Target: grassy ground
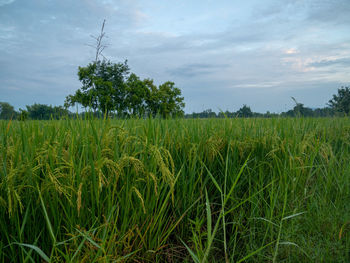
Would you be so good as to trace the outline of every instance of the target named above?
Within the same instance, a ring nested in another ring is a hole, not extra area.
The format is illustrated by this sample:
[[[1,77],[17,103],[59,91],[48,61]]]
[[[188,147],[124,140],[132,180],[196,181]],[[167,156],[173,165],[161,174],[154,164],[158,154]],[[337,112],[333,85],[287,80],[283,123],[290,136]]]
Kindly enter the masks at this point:
[[[350,120],[346,118],[320,119],[252,119],[170,120],[68,120],[52,121],[0,122],[0,262],[257,262],[350,262]]]

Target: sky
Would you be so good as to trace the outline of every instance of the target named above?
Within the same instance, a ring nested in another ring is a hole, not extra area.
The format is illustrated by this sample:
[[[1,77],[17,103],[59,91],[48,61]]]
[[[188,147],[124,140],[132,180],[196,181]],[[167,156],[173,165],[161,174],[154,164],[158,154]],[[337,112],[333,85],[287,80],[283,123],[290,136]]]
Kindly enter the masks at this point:
[[[52,105],[63,105],[66,96],[73,93],[81,87],[77,74],[78,66],[85,66],[94,59],[93,39],[91,35],[97,36],[105,18],[106,48],[103,54],[114,63],[127,61],[131,71],[143,78],[151,78],[158,84],[171,80],[181,89],[186,104],[185,113],[191,113],[211,109],[215,111],[237,111],[244,103],[257,112],[282,112],[290,109],[295,105],[291,97],[311,108],[324,107],[340,87],[350,85],[350,0],[172,0],[23,0],[0,0],[0,101],[7,101],[17,109],[36,103]]]

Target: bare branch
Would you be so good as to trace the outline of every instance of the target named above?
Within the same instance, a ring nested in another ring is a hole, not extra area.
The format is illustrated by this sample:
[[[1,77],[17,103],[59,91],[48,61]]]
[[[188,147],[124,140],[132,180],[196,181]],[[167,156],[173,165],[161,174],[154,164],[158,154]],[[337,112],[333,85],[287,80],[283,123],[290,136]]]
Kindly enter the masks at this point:
[[[103,38],[106,37],[104,30],[106,20],[104,19],[101,29],[100,33],[97,37],[92,35],[89,37],[91,37],[96,41],[95,45],[89,45],[88,43],[88,46],[94,47],[96,51],[95,54],[95,62],[97,62],[98,61],[100,56],[102,56],[105,60],[105,58],[102,53],[103,51],[107,46],[108,45],[103,44]]]

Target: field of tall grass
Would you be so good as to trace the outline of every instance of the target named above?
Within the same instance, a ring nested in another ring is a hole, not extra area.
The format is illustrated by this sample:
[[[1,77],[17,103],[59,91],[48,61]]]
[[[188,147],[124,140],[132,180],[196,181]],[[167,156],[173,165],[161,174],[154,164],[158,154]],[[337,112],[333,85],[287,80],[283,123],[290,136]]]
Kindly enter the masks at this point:
[[[234,119],[162,120],[158,119],[136,120],[92,120],[88,119],[49,121],[0,121],[0,262],[350,262],[350,118],[285,119]]]

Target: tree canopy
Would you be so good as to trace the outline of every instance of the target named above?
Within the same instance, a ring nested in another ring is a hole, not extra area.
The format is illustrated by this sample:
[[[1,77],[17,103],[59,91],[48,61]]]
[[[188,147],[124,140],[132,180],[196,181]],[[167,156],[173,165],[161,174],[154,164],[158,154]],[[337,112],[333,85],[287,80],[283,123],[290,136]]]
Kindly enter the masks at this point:
[[[96,61],[89,64],[85,67],[79,67],[78,72],[78,77],[82,84],[82,87],[76,91],[74,95],[67,96],[65,103],[65,107],[76,105],[74,104],[79,103],[84,107],[89,107],[95,110],[100,110],[107,113],[114,110],[121,112],[126,109],[126,87],[125,80],[129,73],[129,68],[126,61],[123,63],[113,63],[104,59],[103,61]]]
[[[17,113],[16,112],[13,106],[6,102],[0,102],[0,119],[11,119],[15,117]]]
[[[147,85],[146,86],[146,82],[141,80],[136,74],[132,73],[128,78],[126,82],[126,104],[127,110],[131,116],[144,116],[149,110],[147,100],[148,102],[150,95],[151,97],[151,91]]]
[[[185,105],[183,96],[181,98],[181,90],[175,86],[174,82],[167,81],[157,87],[151,79],[147,79],[141,80],[135,73],[129,74],[129,68],[126,61],[123,63],[115,63],[105,60],[98,60],[85,67],[79,67],[78,74],[82,87],[76,91],[74,95],[66,96],[65,107],[73,106],[78,103],[85,107],[91,107],[94,111],[98,110],[108,114],[116,111],[118,116],[136,116],[140,117],[159,114],[164,118],[172,116],[180,116],[184,114],[183,109]]]
[[[95,60],[84,67],[78,67],[78,76],[83,86],[73,94],[66,97],[65,104],[66,108],[73,106],[77,103],[86,108],[88,107],[94,110],[101,111],[107,115],[111,112],[116,112],[118,116],[137,116],[141,117],[159,114],[163,117],[176,116],[183,115],[183,109],[185,105],[183,96],[181,98],[181,90],[175,86],[173,82],[168,81],[162,84],[158,87],[154,85],[153,80],[149,79],[142,80],[134,73],[130,74],[130,70],[126,60],[124,63],[113,63],[105,58],[102,52],[107,46],[102,43],[105,36],[104,28],[105,24],[105,19],[102,25],[100,34],[96,37],[92,36],[96,42],[92,45],[95,49]],[[102,55],[103,59],[99,59]]]
[[[240,108],[237,112],[237,116],[240,117],[253,117],[253,112],[252,112],[250,107],[244,104],[243,107]]]
[[[349,87],[342,87],[339,89],[337,94],[333,95],[333,97],[328,103],[331,108],[338,112],[345,113],[347,116],[350,112],[350,91]]]
[[[69,111],[65,109],[61,106],[51,106],[44,104],[40,104],[34,103],[36,104],[30,105],[32,106],[26,105],[27,111],[25,111],[21,110],[21,117],[23,118],[28,117],[31,119],[41,120],[58,119],[62,117],[62,116],[66,116],[69,115]]]

